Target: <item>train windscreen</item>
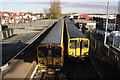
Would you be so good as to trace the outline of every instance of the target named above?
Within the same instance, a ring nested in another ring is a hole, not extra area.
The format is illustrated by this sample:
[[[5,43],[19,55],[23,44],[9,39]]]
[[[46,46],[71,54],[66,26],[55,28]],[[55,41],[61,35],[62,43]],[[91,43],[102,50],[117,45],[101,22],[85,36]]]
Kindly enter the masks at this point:
[[[46,47],[39,47],[38,50],[38,56],[41,57],[47,57],[47,55],[48,51]]]
[[[71,49],[80,48],[81,45],[79,44],[82,44],[82,48],[88,48],[88,41],[86,40],[80,40],[82,41],[78,40],[71,40],[70,43],[70,47]]]
[[[59,47],[39,47],[38,49],[38,53],[39,57],[61,57],[61,48]]]
[[[70,47],[71,49],[75,49],[75,42],[77,41],[73,40],[70,40]]]
[[[81,44],[80,40],[71,40],[70,43],[70,47],[71,49],[80,48],[80,42]]]
[[[88,48],[88,41],[87,40],[83,40],[82,47],[83,48]]]

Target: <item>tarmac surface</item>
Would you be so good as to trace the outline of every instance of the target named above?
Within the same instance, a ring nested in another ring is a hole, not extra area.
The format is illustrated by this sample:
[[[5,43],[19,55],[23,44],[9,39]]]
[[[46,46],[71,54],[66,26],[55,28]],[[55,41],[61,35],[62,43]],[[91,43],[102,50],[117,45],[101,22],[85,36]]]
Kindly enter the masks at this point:
[[[12,25],[9,25],[9,27],[14,29],[14,31],[15,35],[11,37],[4,40],[2,40],[2,42],[1,41],[0,45],[2,44],[2,65],[5,64],[14,56],[21,50],[26,46],[28,45],[30,40],[33,39],[34,39],[35,35],[39,34],[51,24],[57,20],[37,20],[39,21],[35,21],[30,23],[22,23],[14,25],[10,24]],[[25,28],[20,28],[20,27],[24,27]],[[27,26],[30,25],[29,27]],[[32,28],[33,27],[35,28]]]
[[[28,29],[30,30],[22,29],[22,30],[20,29],[19,31],[23,31],[24,32],[17,32],[19,33],[9,38],[2,41],[3,49],[2,47],[3,53],[2,51],[3,56],[2,54],[3,62],[5,63],[9,61],[10,60],[10,62],[5,70],[2,71],[2,80],[15,80],[13,79],[18,80],[18,79],[21,80],[28,79],[33,75],[31,74],[35,71],[34,70],[37,66],[37,60],[36,62],[37,57],[36,50],[36,46],[33,46],[32,42],[36,41],[37,38],[37,41],[42,32],[44,32],[48,27],[49,26],[55,22],[57,21],[55,20],[45,20],[46,25],[47,23],[47,27],[43,27],[42,23],[41,25],[42,25],[42,29],[41,31],[41,27],[39,24],[40,28],[40,30],[36,29],[38,30]],[[35,21],[39,23],[40,21],[44,22],[44,19],[43,21],[41,20],[37,20],[39,21]],[[29,48],[26,48],[25,47],[30,44],[32,45],[28,47]],[[21,51],[21,53],[19,55],[16,54]],[[26,50],[22,51],[23,49],[24,47],[25,49]],[[13,56],[17,55],[16,57]],[[9,59],[13,58],[12,60]],[[17,30],[18,31],[18,27]],[[34,22],[33,23],[34,25]],[[26,31],[28,32],[25,32]]]

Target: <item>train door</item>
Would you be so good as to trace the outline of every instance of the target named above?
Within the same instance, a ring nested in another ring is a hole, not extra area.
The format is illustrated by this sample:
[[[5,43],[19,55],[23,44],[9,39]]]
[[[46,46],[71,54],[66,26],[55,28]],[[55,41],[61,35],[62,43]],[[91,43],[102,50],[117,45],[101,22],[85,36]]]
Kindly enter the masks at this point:
[[[46,58],[47,65],[53,65],[53,59],[52,54],[53,54],[52,52],[52,48],[48,48],[48,52],[47,50],[48,54],[47,52],[48,56]]]
[[[71,56],[75,56],[76,54],[76,48],[75,44],[76,46],[76,41],[74,40],[70,40],[70,47],[69,52]]]
[[[88,44],[88,40],[82,40],[81,51],[81,55],[86,56],[88,56],[89,46]]]
[[[70,43],[70,54],[76,56],[76,57],[81,55],[81,48],[80,50],[81,45],[81,41],[79,40],[71,40]]]
[[[53,66],[56,65],[57,60],[59,64],[60,61],[61,63],[61,58],[62,54],[61,56],[62,52],[61,54],[61,48],[59,47],[52,47],[48,48],[48,56],[46,58],[48,67],[49,65]]]
[[[39,47],[38,49],[38,53],[40,65],[45,65],[43,66],[48,65],[53,65],[53,61],[52,52],[52,48],[50,47]]]
[[[76,54],[75,52],[76,56],[80,56],[81,50],[80,49],[81,41],[79,40],[74,41],[76,42],[76,46],[75,44],[76,47],[75,51],[76,49]]]

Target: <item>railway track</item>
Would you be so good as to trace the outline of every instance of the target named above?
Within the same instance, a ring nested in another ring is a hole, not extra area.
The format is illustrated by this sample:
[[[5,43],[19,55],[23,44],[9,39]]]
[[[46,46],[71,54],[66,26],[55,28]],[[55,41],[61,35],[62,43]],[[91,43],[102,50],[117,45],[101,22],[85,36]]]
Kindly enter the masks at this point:
[[[32,80],[81,80],[86,79],[84,80],[88,79],[92,79],[101,80],[101,77],[99,73],[96,69],[91,60],[90,59],[81,61],[73,62],[68,59],[67,60],[66,59],[63,67],[60,71],[56,71],[55,73],[55,71],[51,74],[48,73],[50,72],[43,72],[37,71],[34,76],[33,78],[35,78]]]
[[[33,78],[33,80],[66,80],[65,77],[65,75],[61,72],[63,71],[59,71],[47,72],[49,71],[43,72],[38,72],[40,71],[36,72]]]
[[[65,75],[67,80],[72,80],[87,79],[94,79],[101,80],[99,73],[98,75],[98,70],[97,72],[93,64],[90,59],[86,60],[76,62],[66,61],[65,65],[64,66],[63,71]]]

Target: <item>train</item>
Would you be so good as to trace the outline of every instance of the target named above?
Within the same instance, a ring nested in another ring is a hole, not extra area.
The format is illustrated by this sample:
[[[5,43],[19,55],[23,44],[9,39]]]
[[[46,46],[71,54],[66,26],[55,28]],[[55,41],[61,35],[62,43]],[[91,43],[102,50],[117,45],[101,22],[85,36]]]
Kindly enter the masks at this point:
[[[38,65],[39,69],[44,70],[42,71],[46,71],[47,68],[52,68],[60,70],[60,69],[63,65],[64,61],[64,45],[63,41],[64,27],[64,19],[60,19],[50,31],[39,44],[38,46],[37,44],[37,49]]]
[[[74,24],[73,22],[68,19],[65,19],[66,28],[68,37],[68,49],[67,47],[68,57],[69,57],[77,59],[82,59],[83,60],[87,58],[89,58],[89,52],[90,40],[86,37],[84,35]]]

